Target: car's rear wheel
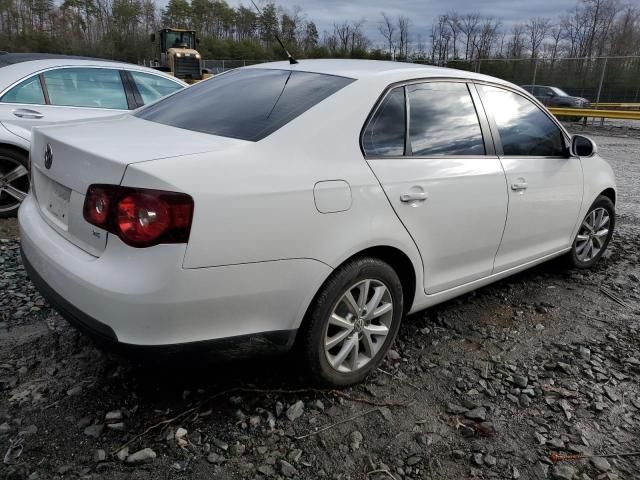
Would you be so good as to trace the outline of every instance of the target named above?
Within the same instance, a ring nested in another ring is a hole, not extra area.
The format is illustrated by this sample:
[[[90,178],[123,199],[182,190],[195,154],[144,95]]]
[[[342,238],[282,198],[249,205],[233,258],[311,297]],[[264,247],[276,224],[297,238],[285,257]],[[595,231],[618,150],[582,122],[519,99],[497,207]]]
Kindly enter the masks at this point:
[[[28,165],[28,159],[27,154],[10,149],[0,147],[0,218],[4,218],[15,216],[22,201],[26,196],[29,190]]]
[[[604,253],[612,237],[615,225],[615,208],[613,202],[607,197],[603,196],[599,196],[590,208],[580,227],[568,256],[572,265],[579,268],[588,268],[598,261]]]
[[[300,351],[315,383],[323,385],[343,387],[360,382],[380,363],[396,336],[403,313],[403,296],[401,283],[394,269],[383,261],[373,258],[361,258],[350,262],[339,268],[325,283],[313,301],[304,323],[299,340]]]

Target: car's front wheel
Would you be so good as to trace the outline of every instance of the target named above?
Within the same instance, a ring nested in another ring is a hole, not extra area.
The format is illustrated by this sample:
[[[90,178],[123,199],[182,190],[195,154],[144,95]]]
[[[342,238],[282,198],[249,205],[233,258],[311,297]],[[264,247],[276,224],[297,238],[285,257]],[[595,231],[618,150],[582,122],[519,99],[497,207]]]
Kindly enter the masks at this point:
[[[380,363],[396,336],[403,313],[403,295],[401,283],[394,269],[383,261],[373,258],[359,258],[348,263],[336,270],[323,286],[312,303],[304,323],[299,340],[300,351],[315,383],[323,385],[342,387],[360,382]]]
[[[10,149],[0,147],[0,218],[5,218],[15,216],[22,201],[26,196],[29,189],[28,166],[28,159],[27,154]]]
[[[615,225],[615,208],[613,202],[607,196],[599,196],[590,208],[583,221],[574,240],[571,251],[569,253],[569,259],[572,265],[579,268],[587,268],[591,266],[599,260],[605,251],[612,237]]]

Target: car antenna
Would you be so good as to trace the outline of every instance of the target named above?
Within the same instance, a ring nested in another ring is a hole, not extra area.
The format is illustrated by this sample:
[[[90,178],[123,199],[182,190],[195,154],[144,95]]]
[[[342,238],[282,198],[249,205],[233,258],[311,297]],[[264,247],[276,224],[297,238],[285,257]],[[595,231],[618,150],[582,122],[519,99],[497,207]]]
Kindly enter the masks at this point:
[[[288,59],[290,64],[297,64],[299,63],[291,54],[287,49],[281,40],[276,32],[272,32],[275,38],[284,51]],[[263,15],[262,11],[255,2],[254,0],[251,0],[251,2],[261,16]]]

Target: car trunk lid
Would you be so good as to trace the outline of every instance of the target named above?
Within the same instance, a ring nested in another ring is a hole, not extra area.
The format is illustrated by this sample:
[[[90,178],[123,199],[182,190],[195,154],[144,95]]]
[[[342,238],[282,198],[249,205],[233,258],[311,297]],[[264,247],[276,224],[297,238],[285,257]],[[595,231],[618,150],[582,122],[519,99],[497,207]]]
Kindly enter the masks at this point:
[[[239,141],[180,129],[128,116],[34,129],[31,152],[32,189],[43,217],[54,229],[72,243],[96,257],[106,248],[107,232],[95,227],[84,220],[83,215],[84,198],[90,184],[120,184],[128,165],[162,158],[175,157],[216,150]]]

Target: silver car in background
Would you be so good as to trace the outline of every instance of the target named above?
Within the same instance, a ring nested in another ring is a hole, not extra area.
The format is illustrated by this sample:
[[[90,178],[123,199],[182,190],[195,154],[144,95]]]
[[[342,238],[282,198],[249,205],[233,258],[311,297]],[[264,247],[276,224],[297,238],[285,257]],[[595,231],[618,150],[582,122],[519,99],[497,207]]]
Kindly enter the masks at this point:
[[[152,69],[125,63],[48,54],[14,53],[0,52],[0,218],[15,215],[29,188],[28,171],[28,153],[30,145],[32,127],[68,121],[114,115],[135,109],[186,87],[184,82],[166,74]]]

